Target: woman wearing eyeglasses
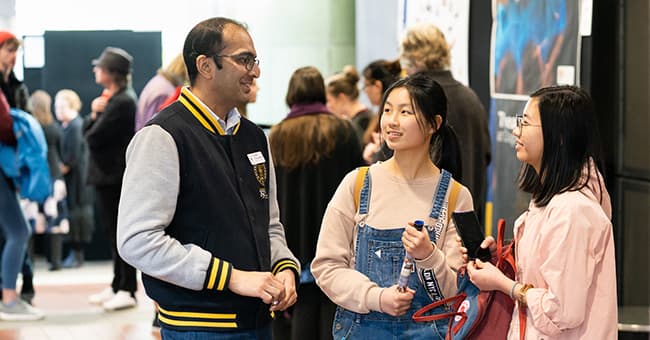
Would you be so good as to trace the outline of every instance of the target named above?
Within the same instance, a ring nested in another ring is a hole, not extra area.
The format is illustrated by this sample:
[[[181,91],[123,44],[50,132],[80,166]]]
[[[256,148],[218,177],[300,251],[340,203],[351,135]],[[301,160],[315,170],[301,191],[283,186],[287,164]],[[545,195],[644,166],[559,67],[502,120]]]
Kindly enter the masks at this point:
[[[525,339],[615,339],[617,335],[617,303],[614,244],[612,231],[610,198],[603,180],[599,140],[593,102],[585,90],[572,86],[556,86],[541,89],[532,94],[514,130],[516,157],[523,163],[518,179],[519,188],[533,195],[528,208],[515,222],[514,231],[516,246],[517,275],[514,281],[506,277],[491,264],[477,260],[468,264],[468,271],[472,282],[483,290],[499,290],[511,296],[516,302],[507,339],[520,339],[520,325],[525,321]],[[483,242],[483,246],[495,250],[494,240],[490,237]]]

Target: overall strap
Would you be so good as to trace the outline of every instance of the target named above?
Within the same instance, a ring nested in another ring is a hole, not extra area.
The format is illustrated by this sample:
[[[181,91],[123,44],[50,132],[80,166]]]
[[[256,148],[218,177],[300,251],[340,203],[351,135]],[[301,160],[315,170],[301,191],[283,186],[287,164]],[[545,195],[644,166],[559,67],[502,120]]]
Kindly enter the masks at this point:
[[[434,198],[431,212],[429,216],[430,217],[437,220],[439,218],[447,191],[451,184],[451,191],[449,197],[447,208],[447,225],[455,208],[457,199],[461,189],[461,184],[452,179],[451,173],[443,169],[441,173],[441,177]]]
[[[433,200],[432,209],[429,216],[434,219],[438,219],[440,215],[444,201],[451,179],[451,175],[447,170],[442,169],[439,182],[438,183],[435,195]]]
[[[368,211],[368,197],[371,185],[370,177],[368,173],[369,168],[368,166],[358,167],[358,172],[356,177],[354,189],[354,198],[356,210],[361,214],[366,214]]]

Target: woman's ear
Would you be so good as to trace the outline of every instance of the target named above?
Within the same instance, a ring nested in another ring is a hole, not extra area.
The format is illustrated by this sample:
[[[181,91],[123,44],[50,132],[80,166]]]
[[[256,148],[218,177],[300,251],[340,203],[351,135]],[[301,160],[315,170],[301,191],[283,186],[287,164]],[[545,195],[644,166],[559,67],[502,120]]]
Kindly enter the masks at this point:
[[[435,123],[435,126],[431,126],[429,131],[432,135],[433,134],[438,131],[442,123],[442,119],[441,115],[435,115],[434,119]]]

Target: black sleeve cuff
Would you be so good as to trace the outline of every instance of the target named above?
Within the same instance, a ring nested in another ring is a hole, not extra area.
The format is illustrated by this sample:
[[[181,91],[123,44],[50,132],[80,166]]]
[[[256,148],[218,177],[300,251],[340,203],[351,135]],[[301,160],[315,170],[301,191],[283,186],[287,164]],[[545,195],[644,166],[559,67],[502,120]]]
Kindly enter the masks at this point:
[[[299,285],[300,281],[300,273],[298,269],[298,265],[291,259],[287,258],[277,261],[272,267],[272,274],[275,275],[280,272],[287,269],[291,269],[294,273],[295,279],[295,283],[296,287]]]
[[[210,290],[223,291],[228,287],[228,283],[231,275],[232,269],[232,264],[226,261],[217,258],[213,258],[206,272],[206,277],[204,285],[205,289]]]

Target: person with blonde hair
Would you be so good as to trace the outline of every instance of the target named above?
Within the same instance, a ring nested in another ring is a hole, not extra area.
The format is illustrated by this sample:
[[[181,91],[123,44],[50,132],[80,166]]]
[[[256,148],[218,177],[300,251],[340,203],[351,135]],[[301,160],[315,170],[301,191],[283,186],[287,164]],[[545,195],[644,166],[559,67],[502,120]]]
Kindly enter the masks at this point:
[[[84,260],[84,246],[90,242],[94,228],[92,202],[92,192],[86,182],[87,176],[88,150],[82,133],[83,120],[79,114],[82,107],[82,102],[75,91],[68,89],[62,89],[56,93],[54,106],[56,117],[62,125],[61,161],[58,166],[64,178],[68,193],[67,197],[70,225],[68,242],[70,246],[70,252],[61,265],[66,268],[82,267]]]
[[[400,61],[405,72],[410,75],[420,71],[431,71],[434,78],[443,88],[448,99],[448,117],[449,123],[454,129],[457,134],[461,152],[461,170],[459,174],[454,173],[454,178],[466,185],[472,194],[474,201],[474,207],[482,220],[486,201],[487,183],[487,167],[491,160],[491,142],[488,127],[488,115],[475,92],[455,79],[450,71],[451,61],[450,49],[443,33],[439,28],[431,24],[420,24],[408,29],[401,43]]]
[[[52,195],[46,199],[45,203],[39,206],[39,213],[35,221],[35,229],[36,233],[47,233],[49,240],[49,250],[50,270],[59,270],[61,267],[62,240],[63,242],[62,234],[66,234],[69,230],[69,225],[66,200],[66,187],[59,166],[61,159],[61,154],[62,132],[60,127],[53,119],[53,115],[51,111],[52,100],[50,95],[46,92],[42,90],[36,90],[30,97],[29,103],[33,114],[40,124],[43,130],[48,147],[47,154],[48,164],[50,172],[51,181],[53,185]]]
[[[161,104],[171,95],[175,92],[177,88],[184,85],[188,81],[187,72],[182,54],[179,53],[164,69],[159,69],[156,75],[148,81],[139,96],[135,119],[135,131],[140,130],[161,108]]]
[[[373,114],[359,99],[359,90],[357,85],[361,77],[353,66],[349,65],[344,67],[342,71],[330,77],[326,82],[326,87],[327,109],[336,115],[351,120],[356,128],[359,142],[362,143],[363,136],[369,124]]]

